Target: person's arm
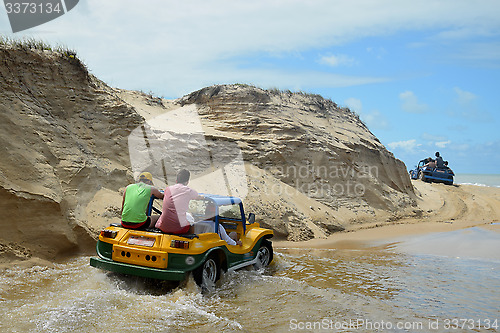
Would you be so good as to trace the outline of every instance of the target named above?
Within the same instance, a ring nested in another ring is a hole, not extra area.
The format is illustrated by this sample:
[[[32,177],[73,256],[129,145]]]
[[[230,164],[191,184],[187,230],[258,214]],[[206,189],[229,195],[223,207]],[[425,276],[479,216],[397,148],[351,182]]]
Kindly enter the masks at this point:
[[[163,199],[164,198],[164,194],[157,189],[158,188],[152,187],[151,188],[151,194],[155,196],[155,197],[159,199]]]
[[[203,200],[205,197],[197,192],[197,191],[191,188],[191,200]]]
[[[124,201],[125,201],[126,188],[125,188],[122,199],[122,204],[121,208],[120,215],[121,216],[123,212]]]
[[[230,238],[226,232],[224,227],[220,224],[219,225],[218,231],[220,238],[228,243],[228,245],[237,245],[237,241],[236,243],[232,238]]]

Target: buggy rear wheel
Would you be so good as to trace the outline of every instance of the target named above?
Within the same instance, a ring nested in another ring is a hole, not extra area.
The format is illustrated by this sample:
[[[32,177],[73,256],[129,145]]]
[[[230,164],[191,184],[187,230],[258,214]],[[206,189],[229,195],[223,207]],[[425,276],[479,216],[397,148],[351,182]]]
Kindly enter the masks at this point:
[[[215,283],[219,280],[220,276],[220,265],[216,256],[214,255],[210,255],[203,264],[193,271],[193,276],[195,281],[202,289],[211,290],[215,288]]]

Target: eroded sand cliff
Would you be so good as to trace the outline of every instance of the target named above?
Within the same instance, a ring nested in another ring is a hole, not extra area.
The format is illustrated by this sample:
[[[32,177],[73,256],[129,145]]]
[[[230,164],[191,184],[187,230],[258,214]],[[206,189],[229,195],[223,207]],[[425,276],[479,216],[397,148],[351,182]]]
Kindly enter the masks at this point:
[[[129,153],[129,136],[135,130],[151,131],[162,144],[169,144],[169,138],[182,141],[183,136],[170,135],[169,128],[158,135],[156,118],[177,110],[194,110],[200,122],[206,149],[223,163],[230,154],[224,147],[232,147],[240,151],[244,169],[245,200],[248,211],[254,211],[263,225],[273,228],[278,236],[294,241],[327,236],[352,225],[382,221],[391,221],[410,216],[422,214],[404,164],[393,156],[352,112],[316,95],[266,90],[246,85],[229,85],[208,87],[173,101],[159,99],[147,94],[111,88],[90,74],[78,59],[65,53],[0,45],[0,207],[1,217],[0,254],[3,261],[34,256],[51,260],[76,251],[92,251],[98,230],[111,222],[118,222],[122,189],[133,180],[135,169]],[[178,158],[179,165],[149,166],[159,187],[163,186],[181,164]],[[206,173],[206,166],[189,164],[194,176]],[[193,181],[199,191],[213,192],[218,189]],[[199,140],[188,135],[186,140]]]

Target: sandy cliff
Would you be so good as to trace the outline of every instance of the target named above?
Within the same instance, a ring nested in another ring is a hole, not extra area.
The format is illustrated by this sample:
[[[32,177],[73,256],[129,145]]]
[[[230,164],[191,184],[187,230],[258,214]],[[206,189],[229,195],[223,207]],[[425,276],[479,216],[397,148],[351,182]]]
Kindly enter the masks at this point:
[[[350,226],[375,221],[390,221],[422,213],[417,206],[417,199],[403,163],[395,158],[352,112],[316,95],[266,90],[244,85],[216,86],[205,88],[173,101],[162,100],[146,94],[110,88],[89,73],[77,58],[65,53],[0,45],[0,209],[1,215],[0,256],[5,260],[35,256],[50,259],[79,250],[91,250],[97,231],[108,223],[117,221],[123,187],[132,181],[136,168],[129,155],[130,133],[146,133],[163,147],[186,145],[177,159],[168,164],[165,156],[160,156],[158,165],[145,165],[153,172],[158,186],[169,182],[176,169],[190,158],[189,168],[201,179],[214,164],[227,165],[235,151],[239,152],[243,168],[242,176],[235,180],[243,183],[248,211],[254,211],[262,224],[272,228],[280,235],[290,240],[304,240],[316,237],[322,238]],[[202,137],[170,129],[159,130],[163,115],[174,114],[179,110],[188,110],[197,116],[201,129]],[[197,156],[190,147],[202,141],[210,166],[193,162]],[[217,191],[217,187],[194,181],[200,191]]]
[[[131,180],[128,165],[127,137],[131,129],[139,125],[142,119],[132,108],[114,95],[112,90],[90,75],[82,64],[75,58],[61,53],[0,46],[0,195],[1,227],[0,246],[12,256],[38,256],[50,258],[89,246],[91,238],[87,226],[86,206],[101,187],[117,190],[127,181]],[[16,251],[9,250],[15,244]]]
[[[277,235],[294,241],[326,237],[353,224],[360,224],[377,220],[393,220],[419,212],[412,187],[404,164],[393,156],[352,112],[316,95],[266,90],[246,85],[219,85],[205,88],[173,101],[162,101],[161,105],[148,102],[143,95],[136,92],[120,91],[120,97],[135,108],[147,121],[136,139],[147,141],[150,147],[160,147],[168,152],[176,151],[173,157],[167,154],[146,160],[141,168],[152,172],[158,184],[166,183],[175,176],[175,170],[186,165],[200,180],[215,163],[220,168],[232,163],[237,155],[241,153],[245,171],[236,177],[245,180],[243,192],[236,184],[229,184],[235,195],[244,196],[247,207],[257,214],[260,223],[273,229]],[[194,182],[193,186],[201,192],[214,192],[214,182]],[[143,156],[159,155],[155,149],[148,149],[142,144]],[[197,122],[203,135],[193,135]],[[226,189],[218,187],[217,194]],[[181,148],[187,142],[187,148]]]
[[[340,249],[357,249],[371,247],[384,247],[388,244],[394,244],[419,234],[436,233],[441,233],[459,230],[463,230],[463,234],[473,233],[475,227],[497,232],[500,232],[500,188],[468,185],[458,185],[450,186],[442,184],[428,183],[418,180],[412,180],[420,213],[414,217],[407,217],[392,221],[381,222],[378,218],[371,222],[358,225],[352,225],[345,232],[333,234],[324,239],[315,239],[303,242],[280,241],[273,243],[275,247],[329,248]],[[449,250],[454,251],[469,245],[460,243],[460,238],[456,238],[453,244],[444,241],[439,247],[444,248],[452,246]],[[480,242],[473,246],[480,252],[485,249]],[[467,256],[474,256],[474,249],[467,249]],[[478,240],[472,237],[473,242]]]
[[[262,177],[267,177],[262,187],[254,188],[256,196],[250,196],[252,207],[262,216],[268,216],[272,220],[269,224],[277,231],[292,239],[299,240],[310,237],[323,237],[338,229],[335,225],[344,226],[351,223],[362,223],[378,215],[392,216],[401,212],[411,212],[410,206],[415,205],[413,190],[403,163],[395,158],[368,129],[355,113],[317,95],[266,90],[244,85],[206,87],[176,101],[182,106],[194,104],[203,120],[205,131],[213,140],[235,140],[241,149],[245,160],[251,162],[253,169],[249,178],[258,183]],[[304,202],[301,196],[313,201],[304,209],[294,209],[296,205]],[[261,193],[272,194],[262,198]],[[301,233],[294,233],[299,228]]]

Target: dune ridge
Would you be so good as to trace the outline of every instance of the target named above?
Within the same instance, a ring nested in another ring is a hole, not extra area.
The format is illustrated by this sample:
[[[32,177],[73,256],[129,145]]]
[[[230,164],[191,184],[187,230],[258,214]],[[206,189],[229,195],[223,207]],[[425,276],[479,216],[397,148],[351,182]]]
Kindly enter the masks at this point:
[[[487,198],[470,187],[416,186],[410,181],[404,164],[393,156],[351,111],[317,95],[265,89],[241,84],[221,85],[204,88],[175,100],[166,100],[141,92],[124,90],[110,87],[91,74],[74,55],[58,51],[33,49],[0,43],[0,210],[4,218],[0,220],[0,263],[36,258],[52,261],[73,254],[94,252],[95,240],[100,229],[119,220],[121,197],[125,186],[134,181],[134,172],[129,154],[129,135],[135,130],[150,127],[162,115],[184,108],[193,108],[200,120],[207,149],[215,149],[222,162],[230,159],[229,151],[223,147],[234,146],[241,152],[245,174],[241,179],[247,190],[245,201],[247,212],[253,211],[261,224],[274,230],[277,238],[290,241],[316,241],[366,227],[431,219],[448,219],[465,220],[477,215],[471,212],[482,211],[492,219],[498,219],[498,194],[489,194]],[[147,170],[153,172],[157,186],[163,187],[174,174],[176,165],[169,165],[166,169],[153,165]],[[210,192],[218,189],[194,181],[197,190]],[[158,134],[158,142],[167,145],[175,133],[163,136]],[[205,166],[191,165],[194,176],[203,173]],[[463,201],[462,197],[468,195],[474,199]]]

